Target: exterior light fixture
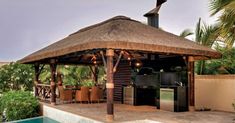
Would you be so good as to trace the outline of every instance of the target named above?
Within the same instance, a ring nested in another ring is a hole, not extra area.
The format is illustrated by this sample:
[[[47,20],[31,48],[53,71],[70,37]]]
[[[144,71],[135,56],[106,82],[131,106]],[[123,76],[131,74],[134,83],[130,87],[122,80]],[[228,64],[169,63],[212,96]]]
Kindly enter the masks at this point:
[[[135,64],[135,66],[139,68],[140,67],[142,66],[142,62],[141,61],[137,61]]]
[[[97,64],[97,60],[96,62],[97,59],[95,55],[93,55],[92,59],[91,57],[91,62],[93,62],[93,64]]]
[[[93,64],[97,64],[97,63],[96,59],[94,62],[93,60]]]

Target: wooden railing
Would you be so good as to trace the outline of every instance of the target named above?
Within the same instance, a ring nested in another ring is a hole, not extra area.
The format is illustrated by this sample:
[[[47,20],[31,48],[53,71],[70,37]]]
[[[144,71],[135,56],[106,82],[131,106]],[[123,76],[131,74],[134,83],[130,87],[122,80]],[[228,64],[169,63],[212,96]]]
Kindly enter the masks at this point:
[[[37,84],[36,89],[37,87],[37,92],[36,93],[38,94],[36,94],[40,100],[44,100],[45,101],[50,99],[51,94],[51,90],[50,85],[46,84]]]

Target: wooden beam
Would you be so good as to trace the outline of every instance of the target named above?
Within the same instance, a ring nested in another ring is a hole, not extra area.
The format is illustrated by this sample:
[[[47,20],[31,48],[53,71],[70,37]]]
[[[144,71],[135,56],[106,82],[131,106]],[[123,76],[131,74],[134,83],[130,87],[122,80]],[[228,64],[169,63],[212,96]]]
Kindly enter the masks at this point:
[[[112,49],[108,49],[106,50],[107,62],[107,81],[106,85],[107,91],[107,115],[106,117],[108,122],[112,122],[114,119],[114,113],[113,109],[114,111],[113,102],[114,89],[113,74],[113,62],[114,50]]]
[[[40,64],[36,63],[34,65],[35,72],[34,83],[34,96],[37,97],[39,96],[38,91],[37,84],[39,84],[39,70],[40,72],[39,68]]]
[[[107,72],[107,65],[104,55],[103,51],[100,51],[101,57],[102,55],[102,59],[104,66],[106,74]]]
[[[98,85],[98,74],[99,72],[98,65],[96,65],[95,64],[94,69],[95,74],[93,75],[95,75],[93,79],[94,79],[94,80]]]
[[[183,59],[186,66],[188,66],[188,61],[186,56],[182,56]]]
[[[91,71],[93,76],[92,77],[94,82],[97,83],[98,83],[98,66],[96,65],[92,66],[89,66],[89,67]]]
[[[195,106],[195,83],[194,70],[194,62],[190,62],[191,71],[191,75],[190,88],[191,92],[190,90],[190,106]]]
[[[194,61],[203,60],[207,60],[212,59],[210,57],[202,56],[194,56]]]
[[[189,56],[188,58],[188,92],[189,106],[189,110],[194,110],[195,106],[194,108],[195,104],[195,87],[194,72],[194,62]]]
[[[50,65],[51,73],[51,80],[50,84],[51,94],[51,104],[54,105],[56,104],[56,92],[55,94],[56,88],[56,82],[55,84],[56,78],[56,66],[57,66],[55,62],[53,60]]]
[[[124,52],[122,50],[119,55],[116,63],[113,69],[114,74],[115,73],[119,64],[120,61]]]

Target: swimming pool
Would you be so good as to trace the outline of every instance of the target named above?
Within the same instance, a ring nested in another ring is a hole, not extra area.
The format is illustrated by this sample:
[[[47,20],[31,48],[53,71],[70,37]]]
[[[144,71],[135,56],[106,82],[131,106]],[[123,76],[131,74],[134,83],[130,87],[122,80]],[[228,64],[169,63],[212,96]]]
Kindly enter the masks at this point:
[[[50,118],[46,117],[34,117],[36,118],[32,118],[21,120],[9,122],[12,123],[59,123],[59,122]]]

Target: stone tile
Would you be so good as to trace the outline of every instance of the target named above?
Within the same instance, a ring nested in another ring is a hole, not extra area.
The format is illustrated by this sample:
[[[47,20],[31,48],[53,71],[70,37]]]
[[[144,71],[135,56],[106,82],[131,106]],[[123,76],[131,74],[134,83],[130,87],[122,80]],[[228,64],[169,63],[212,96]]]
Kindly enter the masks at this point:
[[[224,112],[212,111],[190,112],[172,112],[159,110],[152,106],[136,106],[121,104],[115,104],[114,106],[115,122],[137,123],[170,123],[235,123],[234,118],[235,118],[235,114],[233,113]],[[69,104],[62,104],[54,106],[52,106],[49,104],[44,103],[44,105],[66,112],[68,112],[74,115],[78,115],[83,118],[87,118],[96,121],[106,122],[106,103],[94,104],[81,104],[77,103]],[[58,113],[54,112],[51,113],[53,113],[58,116]],[[71,118],[67,117],[69,121],[69,119]],[[47,112],[50,113],[52,112]]]

